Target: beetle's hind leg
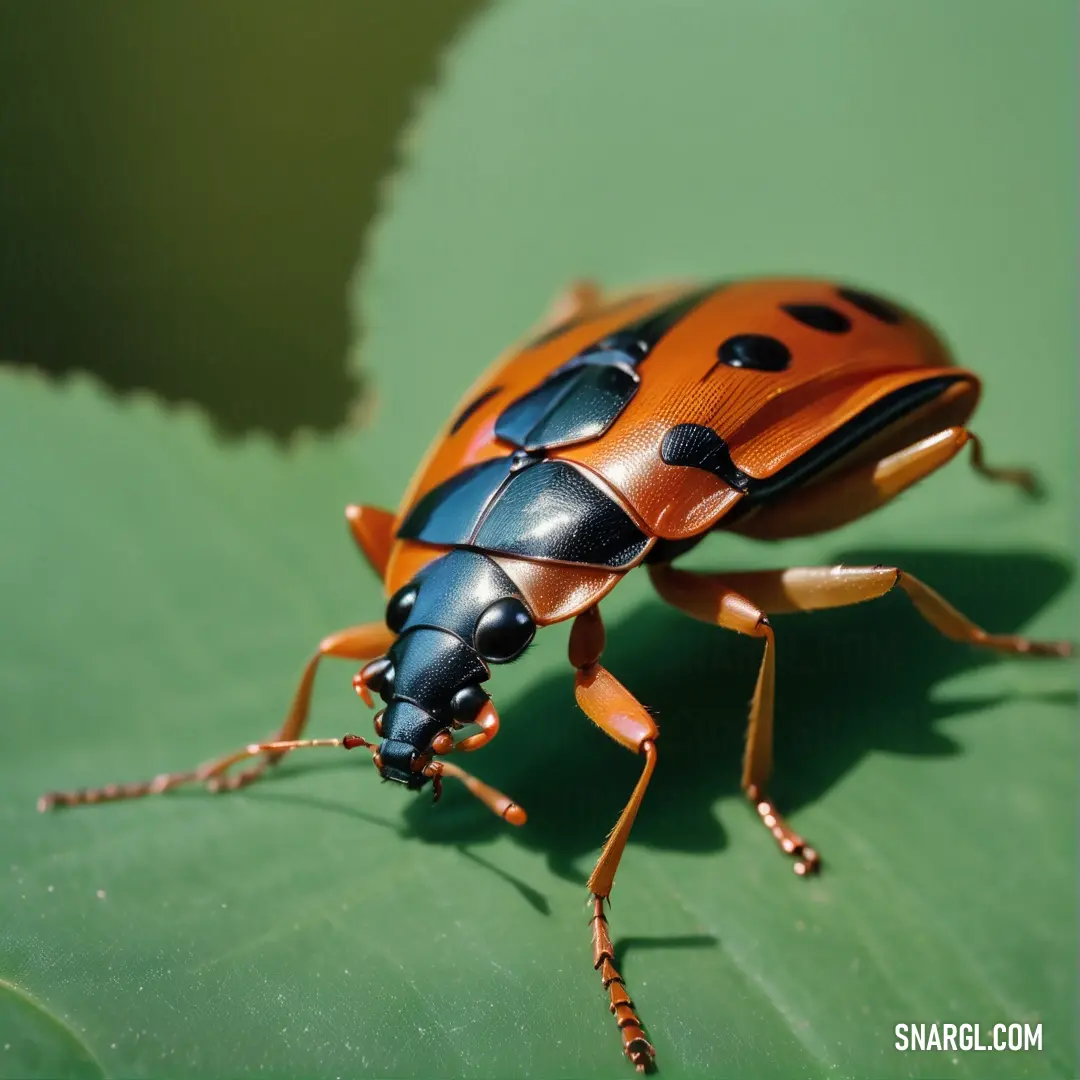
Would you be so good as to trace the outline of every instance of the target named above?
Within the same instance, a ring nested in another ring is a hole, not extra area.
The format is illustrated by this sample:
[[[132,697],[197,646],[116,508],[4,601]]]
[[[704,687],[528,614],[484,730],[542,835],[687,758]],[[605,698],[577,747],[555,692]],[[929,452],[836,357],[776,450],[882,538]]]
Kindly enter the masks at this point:
[[[1009,654],[1064,658],[1073,655],[1074,645],[1068,641],[1037,641],[1023,635],[990,633],[971,621],[926,584],[898,567],[881,565],[857,567],[841,565],[726,574],[722,575],[725,586],[743,592],[763,608],[775,614],[843,607],[879,598],[897,587],[906,595],[923,619],[949,639]],[[665,568],[668,577],[686,573]]]
[[[38,802],[38,809],[44,811],[60,806],[72,806],[161,794],[190,783],[205,783],[209,790],[216,792],[236,790],[253,782],[290,751],[270,748],[259,751],[262,759],[255,765],[230,775],[229,768],[253,755],[246,747],[214,759],[186,772],[165,773],[147,781],[124,784],[112,784],[97,788],[47,793]],[[273,743],[292,742],[298,739],[306,726],[314,681],[320,660],[329,656],[361,661],[381,655],[392,645],[395,636],[380,621],[350,628],[326,637],[306,665],[289,710],[280,729],[268,742]]]
[[[776,614],[847,606],[881,597],[897,586],[907,595],[921,616],[947,638],[1009,654],[1050,657],[1069,657],[1075,649],[1068,641],[1043,642],[1014,634],[991,634],[979,627],[918,579],[896,567],[819,567],[714,575],[682,571],[663,564],[648,567],[654,584],[662,597],[694,618],[765,639],[765,648],[751,709],[743,777],[744,791],[785,852],[796,857],[795,871],[804,874],[818,867],[818,855],[787,826],[764,791],[771,770],[774,690],[773,633],[765,611]]]
[[[986,465],[982,440],[972,432],[968,431],[967,435],[972,447],[971,466],[978,474],[991,481],[1008,483],[1018,487],[1030,497],[1039,498],[1043,493],[1043,489],[1035,473],[1029,470],[1018,468],[1001,468]]]

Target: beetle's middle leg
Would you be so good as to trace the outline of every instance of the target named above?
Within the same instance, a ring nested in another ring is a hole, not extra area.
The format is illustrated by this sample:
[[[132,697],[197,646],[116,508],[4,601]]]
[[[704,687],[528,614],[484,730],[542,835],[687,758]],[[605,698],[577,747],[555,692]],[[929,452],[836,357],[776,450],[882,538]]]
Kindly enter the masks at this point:
[[[799,875],[812,874],[820,868],[820,858],[816,850],[791,828],[778,812],[765,787],[772,771],[775,668],[775,643],[773,631],[765,612],[718,576],[675,570],[665,564],[649,566],[650,577],[661,596],[674,606],[697,619],[764,640],[764,649],[751,705],[742,778],[744,792],[783,851],[795,859],[794,870]]]
[[[646,1072],[655,1065],[655,1051],[647,1040],[621,975],[617,968],[605,908],[630,832],[656,764],[656,740],[659,733],[658,727],[643,706],[598,662],[604,646],[605,634],[598,609],[594,606],[578,616],[572,628],[569,651],[571,663],[577,668],[575,692],[578,705],[601,730],[626,748],[645,755],[644,768],[628,802],[606,842],[588,883],[593,905],[592,928],[594,969],[599,969],[610,1000],[610,1010],[616,1017],[626,1054],[639,1071]]]
[[[38,804],[39,809],[47,810],[57,806],[70,806],[139,797],[163,793],[185,784],[203,782],[214,792],[235,790],[251,783],[289,751],[270,747],[265,750],[259,764],[230,775],[226,775],[231,766],[252,755],[245,749],[223,755],[187,772],[166,773],[144,782],[109,785],[97,788],[51,793],[42,796]],[[392,645],[395,636],[381,621],[352,627],[324,638],[316,652],[306,664],[289,710],[280,729],[268,742],[272,744],[296,741],[306,726],[315,677],[320,661],[329,656],[361,661],[381,655]]]

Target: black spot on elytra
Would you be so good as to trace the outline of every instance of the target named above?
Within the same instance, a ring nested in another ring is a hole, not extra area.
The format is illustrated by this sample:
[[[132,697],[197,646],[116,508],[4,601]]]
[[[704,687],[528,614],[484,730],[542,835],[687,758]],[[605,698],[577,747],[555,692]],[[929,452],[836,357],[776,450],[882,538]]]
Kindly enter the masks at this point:
[[[851,321],[846,315],[832,307],[821,304],[806,303],[782,305],[782,310],[797,321],[810,328],[830,334],[840,334],[848,332],[851,328]]]
[[[901,320],[901,314],[894,306],[881,298],[869,293],[847,287],[841,287],[836,290],[840,297],[865,313],[882,322],[892,325],[898,324]]]
[[[451,435],[456,434],[472,415],[502,390],[502,386],[495,386],[484,392],[465,407],[455,420],[450,430]]]
[[[772,336],[753,334],[735,335],[724,341],[717,350],[718,360],[702,379],[707,379],[715,370],[721,364],[731,367],[767,372],[779,372],[785,370],[791,362],[791,352],[784,343]]]
[[[716,431],[704,425],[685,423],[672,428],[665,434],[661,447],[660,457],[666,464],[697,468],[710,472],[742,492],[750,486],[750,478],[735,466],[726,443]]]
[[[718,290],[719,286],[712,284],[691,292],[608,335],[582,354],[583,359],[598,350],[612,350],[624,353],[628,362],[635,367],[647,358],[660,342],[662,338],[693,310]]]

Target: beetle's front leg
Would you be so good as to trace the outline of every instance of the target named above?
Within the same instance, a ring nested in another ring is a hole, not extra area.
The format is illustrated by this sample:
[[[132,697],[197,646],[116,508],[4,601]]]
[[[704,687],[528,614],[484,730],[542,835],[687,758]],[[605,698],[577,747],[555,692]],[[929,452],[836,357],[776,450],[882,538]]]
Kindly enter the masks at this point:
[[[615,961],[605,908],[631,829],[656,764],[656,739],[660,731],[646,709],[598,662],[604,645],[604,632],[598,609],[594,606],[577,617],[571,633],[570,658],[577,670],[575,685],[578,705],[606,734],[627,748],[645,755],[645,766],[629,801],[606,842],[588,884],[593,904],[592,928],[594,969],[600,969],[604,989],[608,991],[611,1012],[616,1016],[626,1055],[640,1072],[648,1071],[655,1066],[655,1052],[646,1037]]]

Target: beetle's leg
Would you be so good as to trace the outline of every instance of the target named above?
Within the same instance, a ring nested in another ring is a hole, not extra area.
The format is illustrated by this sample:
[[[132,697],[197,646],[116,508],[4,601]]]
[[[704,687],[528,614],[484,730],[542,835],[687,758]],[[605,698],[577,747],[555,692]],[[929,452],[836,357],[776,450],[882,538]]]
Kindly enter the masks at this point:
[[[249,755],[245,750],[224,755],[207,762],[192,771],[162,774],[150,781],[75,791],[48,793],[39,800],[39,809],[46,810],[59,805],[68,806],[162,793],[183,784],[204,780],[210,790],[217,792],[237,789],[251,783],[289,751],[277,749],[267,750],[261,763],[230,776],[224,775],[233,764]],[[365,660],[384,653],[394,641],[394,635],[380,622],[353,627],[324,638],[315,654],[307,663],[284,723],[270,742],[290,742],[298,739],[307,722],[311,695],[318,664],[323,657],[330,656],[355,660]]]
[[[356,505],[351,505],[346,508],[346,516],[352,535],[369,563],[380,577],[384,578],[391,548],[394,540],[393,531],[394,514],[375,507]]]
[[[895,567],[818,567],[716,575],[692,573],[661,565],[650,567],[650,575],[662,597],[694,617],[766,638],[766,650],[752,706],[743,780],[745,791],[785,850],[789,850],[784,831],[799,844],[799,838],[787,830],[770,801],[761,794],[771,768],[773,680],[772,667],[772,631],[763,612],[782,613],[847,606],[883,596],[898,585],[925,619],[948,638],[1004,652],[1021,655],[1067,657],[1075,650],[1070,642],[1037,642],[1020,635],[986,633],[918,579]],[[796,863],[797,873],[813,867]],[[747,629],[757,613],[756,629]],[[818,856],[810,851],[816,866]]]
[[[922,617],[948,638],[1006,653],[1035,656],[1066,657],[1072,655],[1074,645],[1067,641],[1048,642],[1034,641],[1022,635],[988,633],[954,608],[936,592],[913,576],[896,567],[883,566],[865,567],[833,566],[792,568],[784,570],[723,574],[725,584],[752,597],[762,608],[776,614],[847,606],[879,598],[897,586],[906,594]],[[667,570],[668,575],[683,572]]]
[[[816,850],[788,825],[766,793],[765,786],[772,770],[775,667],[775,643],[773,630],[764,611],[742,595],[742,590],[732,587],[733,578],[675,570],[666,564],[648,567],[653,584],[664,599],[693,617],[744,634],[764,639],[764,650],[751,705],[743,770],[742,785],[746,795],[783,851],[795,859],[794,870],[800,876],[819,870],[820,858]]]
[[[809,535],[837,528],[880,508],[908,488],[951,461],[969,441],[970,435],[964,427],[950,427],[920,440],[882,459],[797,489],[776,504],[763,504],[733,526],[733,531],[761,539],[774,539]]]
[[[1012,468],[996,468],[986,465],[984,458],[983,443],[974,433],[968,432],[972,447],[971,463],[974,470],[985,478],[998,482],[1010,483],[1021,488],[1028,495],[1034,497],[1040,494],[1040,485],[1034,473],[1026,469]]]
[[[588,279],[581,279],[571,283],[556,296],[542,319],[541,329],[552,328],[566,322],[587,317],[602,306],[603,296],[601,288],[595,281]]]
[[[984,464],[981,441],[964,427],[954,426],[925,437],[879,460],[853,468],[797,489],[776,504],[764,504],[750,512],[732,527],[734,531],[759,539],[775,539],[809,535],[837,528],[877,510],[902,492],[949,462],[970,442],[973,448],[972,465],[983,476],[1016,484],[1032,495],[1038,490],[1033,474],[1020,470],[991,469]]]
[[[287,741],[299,738],[307,723],[313,685],[320,661],[325,657],[364,661],[384,654],[394,642],[396,636],[380,621],[349,628],[330,635],[321,641],[316,652],[308,661],[284,722],[272,741]],[[236,790],[253,782],[271,765],[275,764],[284,754],[272,753],[257,765],[230,776],[223,776],[229,767],[224,758],[218,760],[217,767],[212,770],[208,789],[215,792]]]
[[[594,606],[577,617],[571,633],[570,658],[577,670],[575,689],[579,706],[605,733],[628,749],[645,755],[645,764],[640,778],[627,804],[605,844],[588,884],[593,900],[592,930],[594,969],[600,969],[604,988],[608,991],[611,1011],[617,1018],[625,1052],[638,1071],[646,1071],[654,1065],[655,1051],[647,1040],[620,973],[617,969],[604,906],[610,894],[617,869],[632,826],[656,764],[656,739],[659,733],[657,726],[643,706],[598,662],[604,643],[604,632],[598,609]]]

